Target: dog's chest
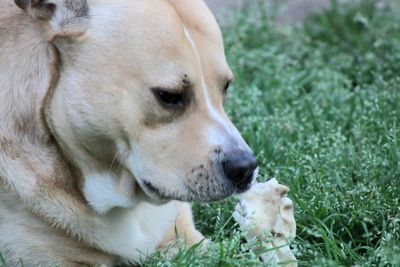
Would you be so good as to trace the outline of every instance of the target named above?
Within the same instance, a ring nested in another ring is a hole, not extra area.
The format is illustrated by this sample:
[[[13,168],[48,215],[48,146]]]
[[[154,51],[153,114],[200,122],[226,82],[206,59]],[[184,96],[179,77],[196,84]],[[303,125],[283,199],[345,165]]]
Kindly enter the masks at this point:
[[[123,260],[139,262],[155,252],[166,233],[173,227],[178,213],[176,202],[171,202],[161,206],[157,206],[146,203],[142,203],[130,210],[122,209],[113,211],[108,214],[106,218],[108,223],[108,227],[105,232],[101,234],[106,249],[111,252],[120,256]]]

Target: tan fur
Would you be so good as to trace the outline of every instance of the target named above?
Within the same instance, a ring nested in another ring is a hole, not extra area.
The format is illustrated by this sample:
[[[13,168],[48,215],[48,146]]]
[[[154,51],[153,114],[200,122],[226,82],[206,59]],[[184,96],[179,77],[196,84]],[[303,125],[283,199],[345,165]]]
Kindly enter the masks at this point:
[[[82,264],[103,264],[110,266],[119,262],[137,262],[172,240],[175,226],[190,245],[204,239],[194,227],[189,204],[178,201],[206,201],[220,199],[234,193],[227,185],[215,163],[221,153],[232,148],[249,149],[224,113],[222,87],[233,78],[225,59],[221,35],[213,16],[202,1],[194,0],[177,1],[173,0],[114,1],[108,0],[53,0],[45,2],[56,5],[55,13],[49,17],[50,7],[42,11],[40,5],[29,6],[23,11],[15,7],[10,0],[0,0],[0,250],[14,267],[22,259],[26,266],[46,265],[55,261],[63,266],[74,266]],[[150,89],[159,86],[174,89],[189,86],[194,99],[183,115],[167,112],[157,104]]]

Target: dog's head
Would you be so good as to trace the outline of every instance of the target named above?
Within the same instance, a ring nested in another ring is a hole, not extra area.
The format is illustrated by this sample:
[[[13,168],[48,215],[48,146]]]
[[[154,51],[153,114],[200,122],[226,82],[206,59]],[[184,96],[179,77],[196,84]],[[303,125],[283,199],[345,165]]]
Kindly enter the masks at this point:
[[[225,59],[222,37],[218,25],[206,5],[200,0],[83,1],[79,0],[68,0],[28,1],[16,0],[20,6],[28,10],[44,24],[45,33],[60,53],[60,70],[59,81],[48,98],[46,109],[47,121],[63,152],[83,177],[83,191],[87,199],[98,211],[103,212],[115,206],[129,206],[135,192],[141,191],[154,200],[211,201],[221,199],[235,193],[246,191],[252,183],[257,165],[255,158],[238,131],[227,117],[223,108],[226,91],[234,77]]]

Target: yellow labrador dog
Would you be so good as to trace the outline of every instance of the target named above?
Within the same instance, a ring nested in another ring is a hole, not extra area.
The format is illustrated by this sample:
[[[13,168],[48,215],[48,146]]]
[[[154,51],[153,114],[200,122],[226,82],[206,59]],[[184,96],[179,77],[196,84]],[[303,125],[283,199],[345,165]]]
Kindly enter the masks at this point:
[[[220,200],[232,194],[246,191],[250,187],[255,175],[257,165],[253,154],[223,110],[224,96],[233,76],[226,62],[221,34],[214,18],[202,0],[14,0],[0,0],[0,250],[12,266],[19,264],[20,258],[27,266],[46,265],[50,263],[71,266],[103,264],[109,266],[122,262],[138,262],[170,242],[176,237],[175,230],[190,244],[201,241],[203,237],[194,227],[189,202],[203,202]]]

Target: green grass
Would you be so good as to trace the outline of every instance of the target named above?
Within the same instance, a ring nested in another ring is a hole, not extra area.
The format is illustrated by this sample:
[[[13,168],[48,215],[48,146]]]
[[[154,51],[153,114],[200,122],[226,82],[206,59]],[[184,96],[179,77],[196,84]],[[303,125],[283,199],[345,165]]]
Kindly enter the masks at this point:
[[[223,28],[227,56],[236,78],[226,105],[229,114],[258,157],[261,168],[260,180],[264,181],[273,176],[291,188],[289,195],[295,202],[298,236],[292,245],[301,266],[400,266],[400,14],[400,5],[394,1],[384,8],[371,1],[358,1],[346,5],[333,3],[333,7],[312,17],[297,27],[279,25],[273,22],[273,15],[261,12],[262,8],[251,7],[235,15],[233,25]],[[164,255],[158,254],[144,266],[259,266],[258,256],[249,251],[231,217],[236,200],[233,198],[220,203],[194,206],[195,219],[199,229],[213,240],[213,244],[204,252],[194,249],[182,249],[175,260],[169,260]]]

